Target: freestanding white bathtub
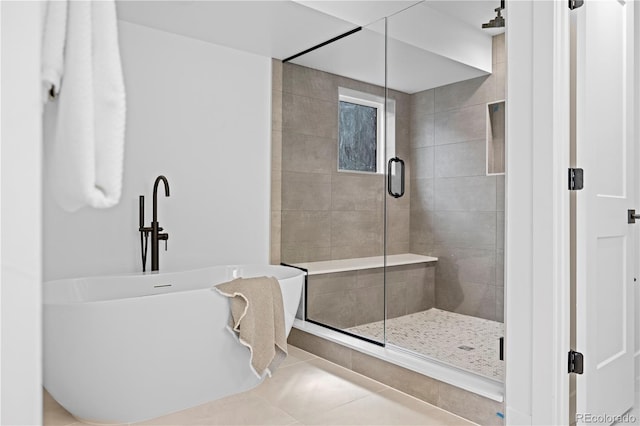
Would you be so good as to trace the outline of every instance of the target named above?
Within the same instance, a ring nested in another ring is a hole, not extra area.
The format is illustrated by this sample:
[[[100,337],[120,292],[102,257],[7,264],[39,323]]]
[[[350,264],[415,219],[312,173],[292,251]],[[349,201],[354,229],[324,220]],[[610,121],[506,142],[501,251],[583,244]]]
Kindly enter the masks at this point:
[[[299,302],[304,279],[303,271],[288,267],[263,265],[243,265],[239,266],[219,266],[183,272],[82,278],[47,282],[44,286],[44,386],[57,401],[77,418],[100,423],[126,423],[146,420],[250,389],[261,382],[249,368],[249,351],[226,329],[229,314],[228,299],[210,289],[216,284],[238,277],[272,276],[278,279],[282,290],[287,336],[290,331]]]

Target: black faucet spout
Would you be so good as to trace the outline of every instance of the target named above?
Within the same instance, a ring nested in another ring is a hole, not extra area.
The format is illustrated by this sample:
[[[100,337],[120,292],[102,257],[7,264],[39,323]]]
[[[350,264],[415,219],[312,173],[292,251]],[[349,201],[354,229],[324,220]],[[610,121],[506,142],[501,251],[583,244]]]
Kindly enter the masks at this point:
[[[160,174],[156,179],[154,183],[153,194],[153,222],[157,222],[157,199],[158,185],[161,180],[164,186],[165,192],[165,196],[168,197],[170,196],[170,190],[168,181],[166,177]]]
[[[170,190],[168,181],[166,177],[161,175],[156,178],[154,183],[153,194],[153,219],[151,225],[151,271],[159,271],[159,242],[164,239],[165,245],[168,238],[168,233],[160,233],[164,230],[159,224],[157,218],[157,199],[158,185],[161,181],[164,184],[165,196],[170,197]]]

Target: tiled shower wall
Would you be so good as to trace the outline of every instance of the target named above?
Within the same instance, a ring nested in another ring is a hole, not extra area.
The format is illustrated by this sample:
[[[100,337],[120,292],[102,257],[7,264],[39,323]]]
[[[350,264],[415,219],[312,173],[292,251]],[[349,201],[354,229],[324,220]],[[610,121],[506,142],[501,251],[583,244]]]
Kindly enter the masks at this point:
[[[411,108],[410,161],[411,167],[410,252],[438,257],[435,281],[436,308],[503,322],[504,266],[504,175],[486,176],[486,125],[487,103],[505,99],[505,73],[506,65],[504,35],[494,36],[493,71],[491,75],[440,87],[411,95]]]
[[[288,63],[282,66],[282,136],[281,260],[288,263],[305,262],[382,255],[384,238],[384,174],[337,172],[338,88],[343,87],[384,97],[384,88],[320,71]],[[406,253],[409,249],[409,188],[406,197],[390,200],[388,206],[388,224],[389,230],[388,253]],[[392,91],[389,96],[396,100],[396,155],[407,158],[409,143],[409,95]]]
[[[390,91],[397,103],[396,134],[396,154],[409,165],[406,197],[388,200],[388,254],[411,252],[438,257],[435,281],[436,308],[498,321],[503,321],[504,266],[504,175],[486,176],[486,103],[505,99],[505,76],[506,64],[504,34],[493,38],[493,74],[409,95]],[[383,251],[383,212],[384,182],[382,176],[337,172],[337,111],[339,86],[381,95],[383,88],[296,65],[274,63],[274,114],[273,133],[272,258],[291,263],[381,255]]]

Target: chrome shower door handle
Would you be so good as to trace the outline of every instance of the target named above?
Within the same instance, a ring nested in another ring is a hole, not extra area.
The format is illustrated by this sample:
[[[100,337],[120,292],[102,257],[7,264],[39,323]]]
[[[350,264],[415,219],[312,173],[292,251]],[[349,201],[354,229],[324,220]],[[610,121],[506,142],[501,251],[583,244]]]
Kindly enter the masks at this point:
[[[405,164],[403,160],[397,157],[393,157],[388,161],[387,180],[387,187],[389,195],[395,198],[399,198],[403,196],[405,192]]]

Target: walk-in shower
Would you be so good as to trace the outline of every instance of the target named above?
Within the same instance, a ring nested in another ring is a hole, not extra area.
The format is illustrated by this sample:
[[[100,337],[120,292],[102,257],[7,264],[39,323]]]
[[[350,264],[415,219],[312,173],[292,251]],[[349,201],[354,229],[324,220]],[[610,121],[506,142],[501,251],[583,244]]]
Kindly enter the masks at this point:
[[[504,34],[492,36],[430,1],[363,27],[347,36],[285,62],[282,67],[282,98],[281,261],[309,271],[299,319],[379,345],[403,351],[499,382],[503,380],[501,344],[503,334],[505,165],[505,57]]]

